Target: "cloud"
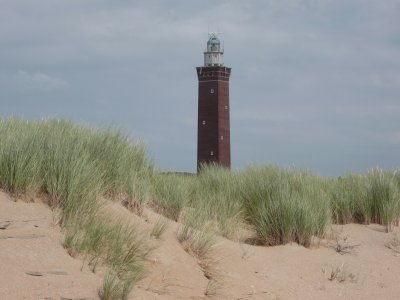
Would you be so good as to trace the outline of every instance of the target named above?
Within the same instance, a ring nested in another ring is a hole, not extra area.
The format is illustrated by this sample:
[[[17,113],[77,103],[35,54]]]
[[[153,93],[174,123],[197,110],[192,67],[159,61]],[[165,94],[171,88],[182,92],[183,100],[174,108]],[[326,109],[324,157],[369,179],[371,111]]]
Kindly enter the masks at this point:
[[[256,109],[252,110],[252,109],[245,108],[238,111],[232,111],[231,116],[232,121],[251,121],[267,123],[268,122],[295,122],[300,120],[301,118],[300,114],[295,114],[295,112],[291,112],[287,110],[282,109],[270,108],[265,109],[265,108]]]
[[[45,74],[41,72],[30,73],[26,71],[20,70],[16,74],[15,78],[17,85],[17,87],[23,90],[30,91],[48,91],[67,87],[69,85],[68,82],[61,78],[55,77]]]
[[[201,64],[208,31],[221,31],[225,47],[225,62],[232,70],[230,91],[233,165],[242,168],[250,155],[256,161],[299,161],[308,162],[323,172],[340,174],[341,170],[352,168],[351,161],[343,162],[346,153],[356,153],[360,159],[358,167],[378,164],[386,161],[386,165],[400,165],[400,157],[394,143],[399,141],[400,55],[399,0],[259,0],[147,1],[116,1],[94,0],[62,1],[0,0],[0,93],[1,115],[22,114],[30,117],[54,115],[76,119],[95,124],[113,123],[150,141],[149,146],[162,167],[170,169],[194,170],[196,149],[197,81],[194,67]],[[302,159],[296,149],[301,146]]]
[[[400,105],[398,104],[394,104],[396,105],[387,105],[383,106],[383,112],[389,115],[392,115],[396,117],[397,118],[400,114]]]
[[[392,145],[399,146],[400,144],[400,130],[396,130],[398,131],[385,132],[381,132],[374,137],[375,139],[376,140],[387,145]]]

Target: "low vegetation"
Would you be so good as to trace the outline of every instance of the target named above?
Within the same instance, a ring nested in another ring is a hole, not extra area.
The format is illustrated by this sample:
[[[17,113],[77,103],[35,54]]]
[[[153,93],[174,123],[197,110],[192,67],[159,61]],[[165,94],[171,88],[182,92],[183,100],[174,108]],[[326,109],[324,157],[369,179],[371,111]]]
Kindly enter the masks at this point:
[[[372,222],[385,225],[387,232],[391,231],[392,227],[399,224],[400,214],[400,178],[398,172],[383,171],[379,169],[373,169],[366,176],[351,174],[344,177],[340,177],[334,181],[331,187],[332,194],[331,201],[334,221],[342,224],[352,222],[368,224]]]
[[[60,223],[65,231],[65,246],[71,255],[83,255],[94,272],[99,265],[105,265],[108,269],[102,293],[104,299],[118,299],[127,294],[134,283],[144,275],[144,262],[149,251],[148,244],[137,228],[120,223],[113,222],[99,210],[103,204],[101,199],[105,197],[129,203],[131,207],[141,207],[147,196],[146,188],[153,172],[152,163],[147,157],[143,142],[135,143],[114,129],[95,130],[66,121],[58,120],[28,121],[17,119],[0,120],[0,187],[12,194],[38,194],[47,199],[51,207],[61,209]]]
[[[185,251],[196,258],[198,264],[203,272],[204,276],[209,280],[204,294],[210,296],[216,294],[218,289],[221,287],[223,278],[218,266],[218,255],[216,247],[216,241],[215,232],[211,225],[207,223],[203,224],[193,224],[191,221],[189,226],[186,220],[191,220],[189,219],[184,220],[177,234],[178,239]]]
[[[328,280],[332,281],[336,281],[340,283],[344,283],[346,282],[353,283],[357,281],[358,280],[357,275],[349,271],[347,265],[343,264],[338,267],[332,268],[331,272],[328,273]],[[323,270],[323,273],[325,274],[328,272],[325,270]]]
[[[354,244],[350,243],[347,236],[343,237],[336,236],[334,245],[332,245],[332,248],[338,253],[342,255],[355,253],[356,249],[356,248],[360,246],[360,244]]]
[[[385,246],[393,251],[396,255],[396,256],[400,255],[400,235],[399,233],[395,233],[394,235],[393,233],[391,240],[385,244]]]
[[[323,236],[328,226],[333,223],[342,224],[353,222],[366,224],[373,222],[385,225],[388,231],[399,222],[400,212],[399,177],[396,172],[386,172],[376,169],[363,176],[351,174],[335,179],[327,179],[309,172],[301,172],[291,169],[284,169],[273,166],[248,168],[242,171],[229,171],[213,166],[206,166],[198,176],[192,176],[172,174],[161,174],[162,179],[154,184],[158,194],[153,200],[154,205],[163,208],[172,219],[177,220],[183,215],[190,213],[188,225],[195,228],[197,224],[212,223],[215,232],[231,239],[240,240],[243,232],[251,228],[256,234],[255,244],[274,245],[295,242],[309,247],[312,236]]]
[[[271,245],[284,244],[293,241],[305,246],[309,246],[313,235],[319,236],[323,234],[331,218],[328,196],[325,190],[325,180],[315,175],[304,173],[290,171],[274,167],[270,168],[256,168],[250,169],[244,174],[245,178],[245,182],[242,189],[242,195],[247,218],[252,224],[258,236],[260,244]]]
[[[29,121],[18,119],[0,120],[0,188],[14,195],[39,195],[48,200],[50,206],[61,211],[60,222],[65,231],[65,246],[71,255],[83,255],[94,272],[98,266],[106,266],[107,272],[101,294],[104,299],[120,299],[126,297],[134,283],[144,275],[144,264],[150,248],[147,238],[151,235],[159,239],[166,227],[166,222],[160,219],[147,236],[141,235],[141,230],[136,226],[114,221],[101,210],[105,198],[118,201],[140,216],[145,204],[165,217],[183,223],[177,237],[186,250],[199,259],[206,274],[215,260],[210,259],[216,234],[238,241],[245,241],[270,246],[294,242],[308,247],[313,236],[322,237],[331,223],[342,224],[353,222],[367,224],[372,222],[384,225],[388,231],[400,223],[400,173],[373,169],[365,175],[350,174],[334,179],[325,178],[309,172],[281,168],[274,166],[250,167],[241,171],[231,171],[211,165],[203,167],[199,175],[157,172],[147,154],[143,143],[133,141],[119,131],[112,129],[93,129],[62,120]],[[216,284],[213,280],[209,289],[211,294]],[[340,252],[349,250],[340,246]],[[248,239],[250,233],[256,238]]]
[[[309,247],[312,236],[322,237],[331,223],[344,224],[351,222],[366,224],[373,222],[384,225],[387,231],[391,231],[392,227],[399,224],[400,214],[400,178],[399,173],[375,169],[364,175],[349,174],[335,179],[324,178],[310,172],[303,172],[292,169],[285,169],[274,166],[258,167],[250,167],[242,171],[230,171],[214,166],[204,166],[199,176],[176,175],[163,174],[159,176],[171,178],[158,181],[156,185],[167,183],[169,188],[156,186],[159,195],[153,199],[155,206],[168,207],[168,215],[172,215],[176,221],[180,215],[190,214],[187,224],[194,227],[198,224],[213,224],[214,232],[231,239],[242,239],[241,233],[249,229],[255,232],[257,237],[252,242],[265,245],[275,245],[295,242]],[[162,194],[163,188],[167,189],[168,193]]]
[[[153,227],[150,233],[151,236],[157,239],[159,239],[163,233],[164,233],[168,226],[168,224],[167,220],[162,217],[160,217],[156,222]]]

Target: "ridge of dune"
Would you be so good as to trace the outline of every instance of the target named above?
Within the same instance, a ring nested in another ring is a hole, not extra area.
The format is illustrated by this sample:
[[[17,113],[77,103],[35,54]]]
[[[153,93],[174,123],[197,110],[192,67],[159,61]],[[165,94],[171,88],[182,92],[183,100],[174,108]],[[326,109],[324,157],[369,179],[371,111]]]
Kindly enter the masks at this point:
[[[128,299],[339,299],[398,299],[400,294],[400,256],[384,245],[396,234],[400,234],[398,226],[393,233],[385,233],[382,226],[352,224],[334,227],[339,237],[345,238],[347,243],[355,246],[350,253],[342,255],[333,250],[334,240],[322,240],[309,249],[294,244],[272,247],[252,246],[235,242],[219,237],[215,252],[217,267],[221,275],[221,285],[213,296],[205,296],[208,280],[203,274],[196,259],[184,251],[175,235],[180,224],[169,220],[167,229],[159,239],[153,239],[154,249],[149,257],[147,276],[135,285]],[[0,299],[98,299],[98,291],[102,284],[102,270],[92,273],[81,258],[72,258],[62,246],[63,236],[61,228],[55,223],[53,214],[49,207],[40,201],[31,202],[15,201],[6,193],[0,192]],[[142,217],[135,216],[118,203],[108,203],[104,209],[121,219],[140,223],[142,230],[150,230],[160,216],[147,208]],[[341,282],[329,279],[331,272],[342,266],[350,274],[354,275],[354,279]]]

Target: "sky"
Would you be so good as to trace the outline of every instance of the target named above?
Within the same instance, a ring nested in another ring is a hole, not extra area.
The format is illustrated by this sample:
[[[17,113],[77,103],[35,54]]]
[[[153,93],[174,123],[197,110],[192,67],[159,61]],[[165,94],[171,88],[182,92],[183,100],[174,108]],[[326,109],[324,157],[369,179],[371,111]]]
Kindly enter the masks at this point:
[[[41,0],[0,0],[0,118],[15,116],[31,119],[51,118],[66,118],[94,127],[115,126],[134,138],[145,141],[150,154],[159,170],[194,172],[196,168],[198,84],[195,67],[203,65],[203,55],[209,32],[219,32],[224,44],[224,64],[232,69],[230,84],[231,140],[232,169],[242,169],[250,165],[270,164],[309,170],[327,176],[340,176],[350,171],[364,173],[373,168],[394,169],[400,167],[400,0],[237,0],[223,1],[207,0],[197,1],[173,0],[169,1]]]

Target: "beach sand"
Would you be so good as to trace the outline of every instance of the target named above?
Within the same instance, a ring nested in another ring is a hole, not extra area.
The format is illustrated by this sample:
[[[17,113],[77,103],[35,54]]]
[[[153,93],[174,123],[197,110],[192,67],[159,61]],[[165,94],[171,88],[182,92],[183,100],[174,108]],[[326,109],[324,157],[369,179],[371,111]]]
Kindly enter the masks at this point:
[[[205,276],[196,258],[186,253],[177,239],[176,233],[180,224],[169,220],[168,228],[161,237],[152,241],[155,247],[149,256],[148,272],[145,278],[136,284],[128,299],[353,299],[400,299],[400,254],[386,246],[396,235],[400,238],[400,231],[397,226],[392,233],[386,233],[383,226],[351,224],[342,226],[334,226],[326,239],[313,241],[311,248],[305,248],[294,243],[281,246],[270,247],[256,246],[235,242],[219,237],[213,253],[216,282],[210,282]],[[14,199],[5,193],[0,192],[0,299],[99,299],[98,292],[102,285],[105,270],[101,268],[93,274],[82,257],[71,257],[63,246],[63,232],[57,224],[56,214],[39,199],[28,202]],[[104,208],[128,221],[139,222],[144,230],[149,230],[160,216],[147,208],[142,217],[135,216],[118,203],[111,203]],[[339,245],[343,246],[346,253],[338,253],[335,248]]]

